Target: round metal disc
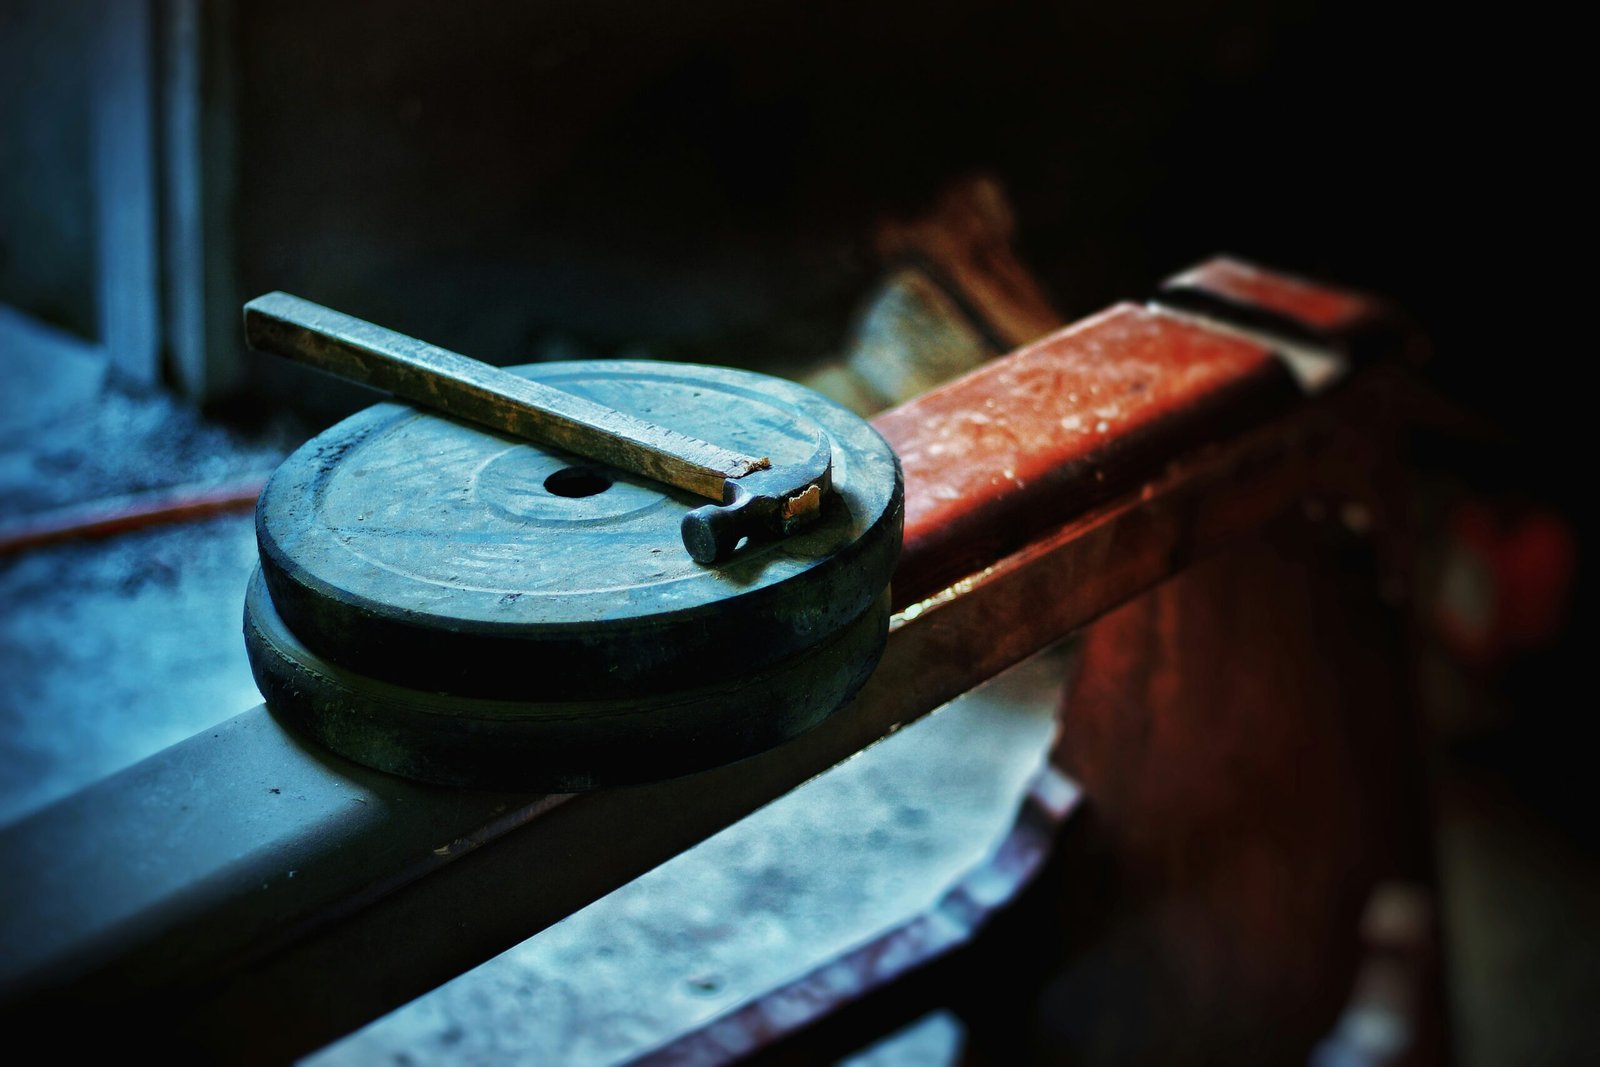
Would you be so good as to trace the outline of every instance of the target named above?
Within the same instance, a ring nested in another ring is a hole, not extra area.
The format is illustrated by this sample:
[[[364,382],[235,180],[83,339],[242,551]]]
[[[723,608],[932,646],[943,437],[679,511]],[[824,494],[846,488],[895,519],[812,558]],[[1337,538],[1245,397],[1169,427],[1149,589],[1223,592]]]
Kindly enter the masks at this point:
[[[678,530],[683,514],[706,501],[643,478],[397,404],[379,404],[331,428],[285,460],[262,494],[256,514],[263,576],[286,629],[316,657],[375,681],[460,697],[540,702],[635,700],[692,690],[761,672],[809,650],[859,619],[887,586],[901,539],[902,486],[898,463],[887,443],[859,416],[794,383],[727,368],[629,361],[532,364],[514,372],[779,465],[806,459],[820,430],[832,443],[834,488],[819,522],[789,537],[743,547],[726,563],[706,567],[690,560]]]
[[[809,649],[757,671],[731,675],[693,689],[648,698],[579,702],[524,702],[453,696],[424,692],[373,679],[325,661],[305,647],[280,619],[258,570],[245,599],[245,639],[255,678],[273,713],[282,721],[345,757],[368,766],[422,780],[463,787],[563,792],[655,781],[717,766],[766,750],[810,728],[846,702],[866,680],[883,651],[889,614],[887,592],[881,593],[860,616]]]

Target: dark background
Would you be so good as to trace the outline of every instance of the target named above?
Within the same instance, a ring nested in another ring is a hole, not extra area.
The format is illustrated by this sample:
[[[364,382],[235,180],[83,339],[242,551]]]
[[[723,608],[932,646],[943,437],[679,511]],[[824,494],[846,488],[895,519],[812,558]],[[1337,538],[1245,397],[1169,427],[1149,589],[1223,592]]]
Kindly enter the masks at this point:
[[[1513,38],[1539,32],[1380,4],[1214,3],[1057,4],[566,5],[238,3],[230,39],[236,52],[237,268],[241,294],[283,287],[502,362],[525,357],[554,336],[597,356],[640,345],[674,357],[760,365],[815,359],[839,341],[873,268],[861,237],[880,216],[916,214],[956,175],[982,169],[1002,178],[1018,210],[1022,251],[1069,318],[1148,292],[1157,278],[1219,250],[1389,293],[1410,308],[1439,341],[1441,378],[1527,435],[1551,429],[1551,391],[1503,369],[1535,345],[1525,302],[1557,271],[1531,255],[1531,240],[1560,229],[1564,139],[1543,134],[1557,95]]]

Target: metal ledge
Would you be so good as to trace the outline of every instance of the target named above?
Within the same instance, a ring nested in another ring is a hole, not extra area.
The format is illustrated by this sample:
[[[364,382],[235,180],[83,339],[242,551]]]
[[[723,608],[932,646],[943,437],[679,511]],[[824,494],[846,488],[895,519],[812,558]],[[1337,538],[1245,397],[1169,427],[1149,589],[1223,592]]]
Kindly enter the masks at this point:
[[[0,908],[7,919],[0,942],[0,992],[12,1023],[60,1020],[69,1045],[85,1014],[180,1050],[231,1061],[281,1061],[321,1046],[519,942],[1160,581],[1212,546],[1277,515],[1296,500],[1309,474],[1308,458],[1335,424],[1322,402],[1224,447],[1212,448],[895,616],[883,662],[853,703],[810,733],[765,754],[706,773],[647,786],[564,796],[477,793],[421,786],[355,766],[300,743],[259,706],[0,832]]]

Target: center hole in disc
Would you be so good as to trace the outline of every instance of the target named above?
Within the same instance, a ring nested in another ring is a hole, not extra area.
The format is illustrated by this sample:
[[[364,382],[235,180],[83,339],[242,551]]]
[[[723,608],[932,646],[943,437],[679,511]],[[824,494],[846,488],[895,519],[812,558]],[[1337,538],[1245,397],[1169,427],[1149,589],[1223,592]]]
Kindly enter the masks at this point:
[[[548,476],[543,483],[545,489],[555,495],[571,498],[587,497],[599,494],[612,486],[612,479],[601,469],[589,466],[574,466],[559,470]]]

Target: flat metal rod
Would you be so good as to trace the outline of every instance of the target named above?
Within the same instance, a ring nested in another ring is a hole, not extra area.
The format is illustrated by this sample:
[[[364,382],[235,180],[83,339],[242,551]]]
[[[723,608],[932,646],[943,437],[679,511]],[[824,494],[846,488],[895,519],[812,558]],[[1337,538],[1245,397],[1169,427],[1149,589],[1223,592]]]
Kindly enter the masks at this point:
[[[13,1024],[79,1020],[86,1014],[172,1049],[226,1061],[279,1062],[321,1046],[516,944],[1155,584],[1213,546],[1288,509],[1305,488],[1308,450],[1328,424],[1304,410],[1228,446],[1215,448],[1032,542],[896,616],[882,664],[852,705],[792,743],[729,767],[656,785],[568,796],[485,794],[425,787],[362,769],[299,743],[260,706],[0,832],[6,875],[0,882],[0,997]],[[69,1043],[84,1027],[51,1031]]]
[[[496,367],[286,293],[274,292],[249,301],[244,308],[246,341],[252,348],[288,358],[454,417],[518,437],[547,444],[680,488],[721,504],[729,481],[769,467],[768,458],[743,455],[574,394],[525,379]]]

